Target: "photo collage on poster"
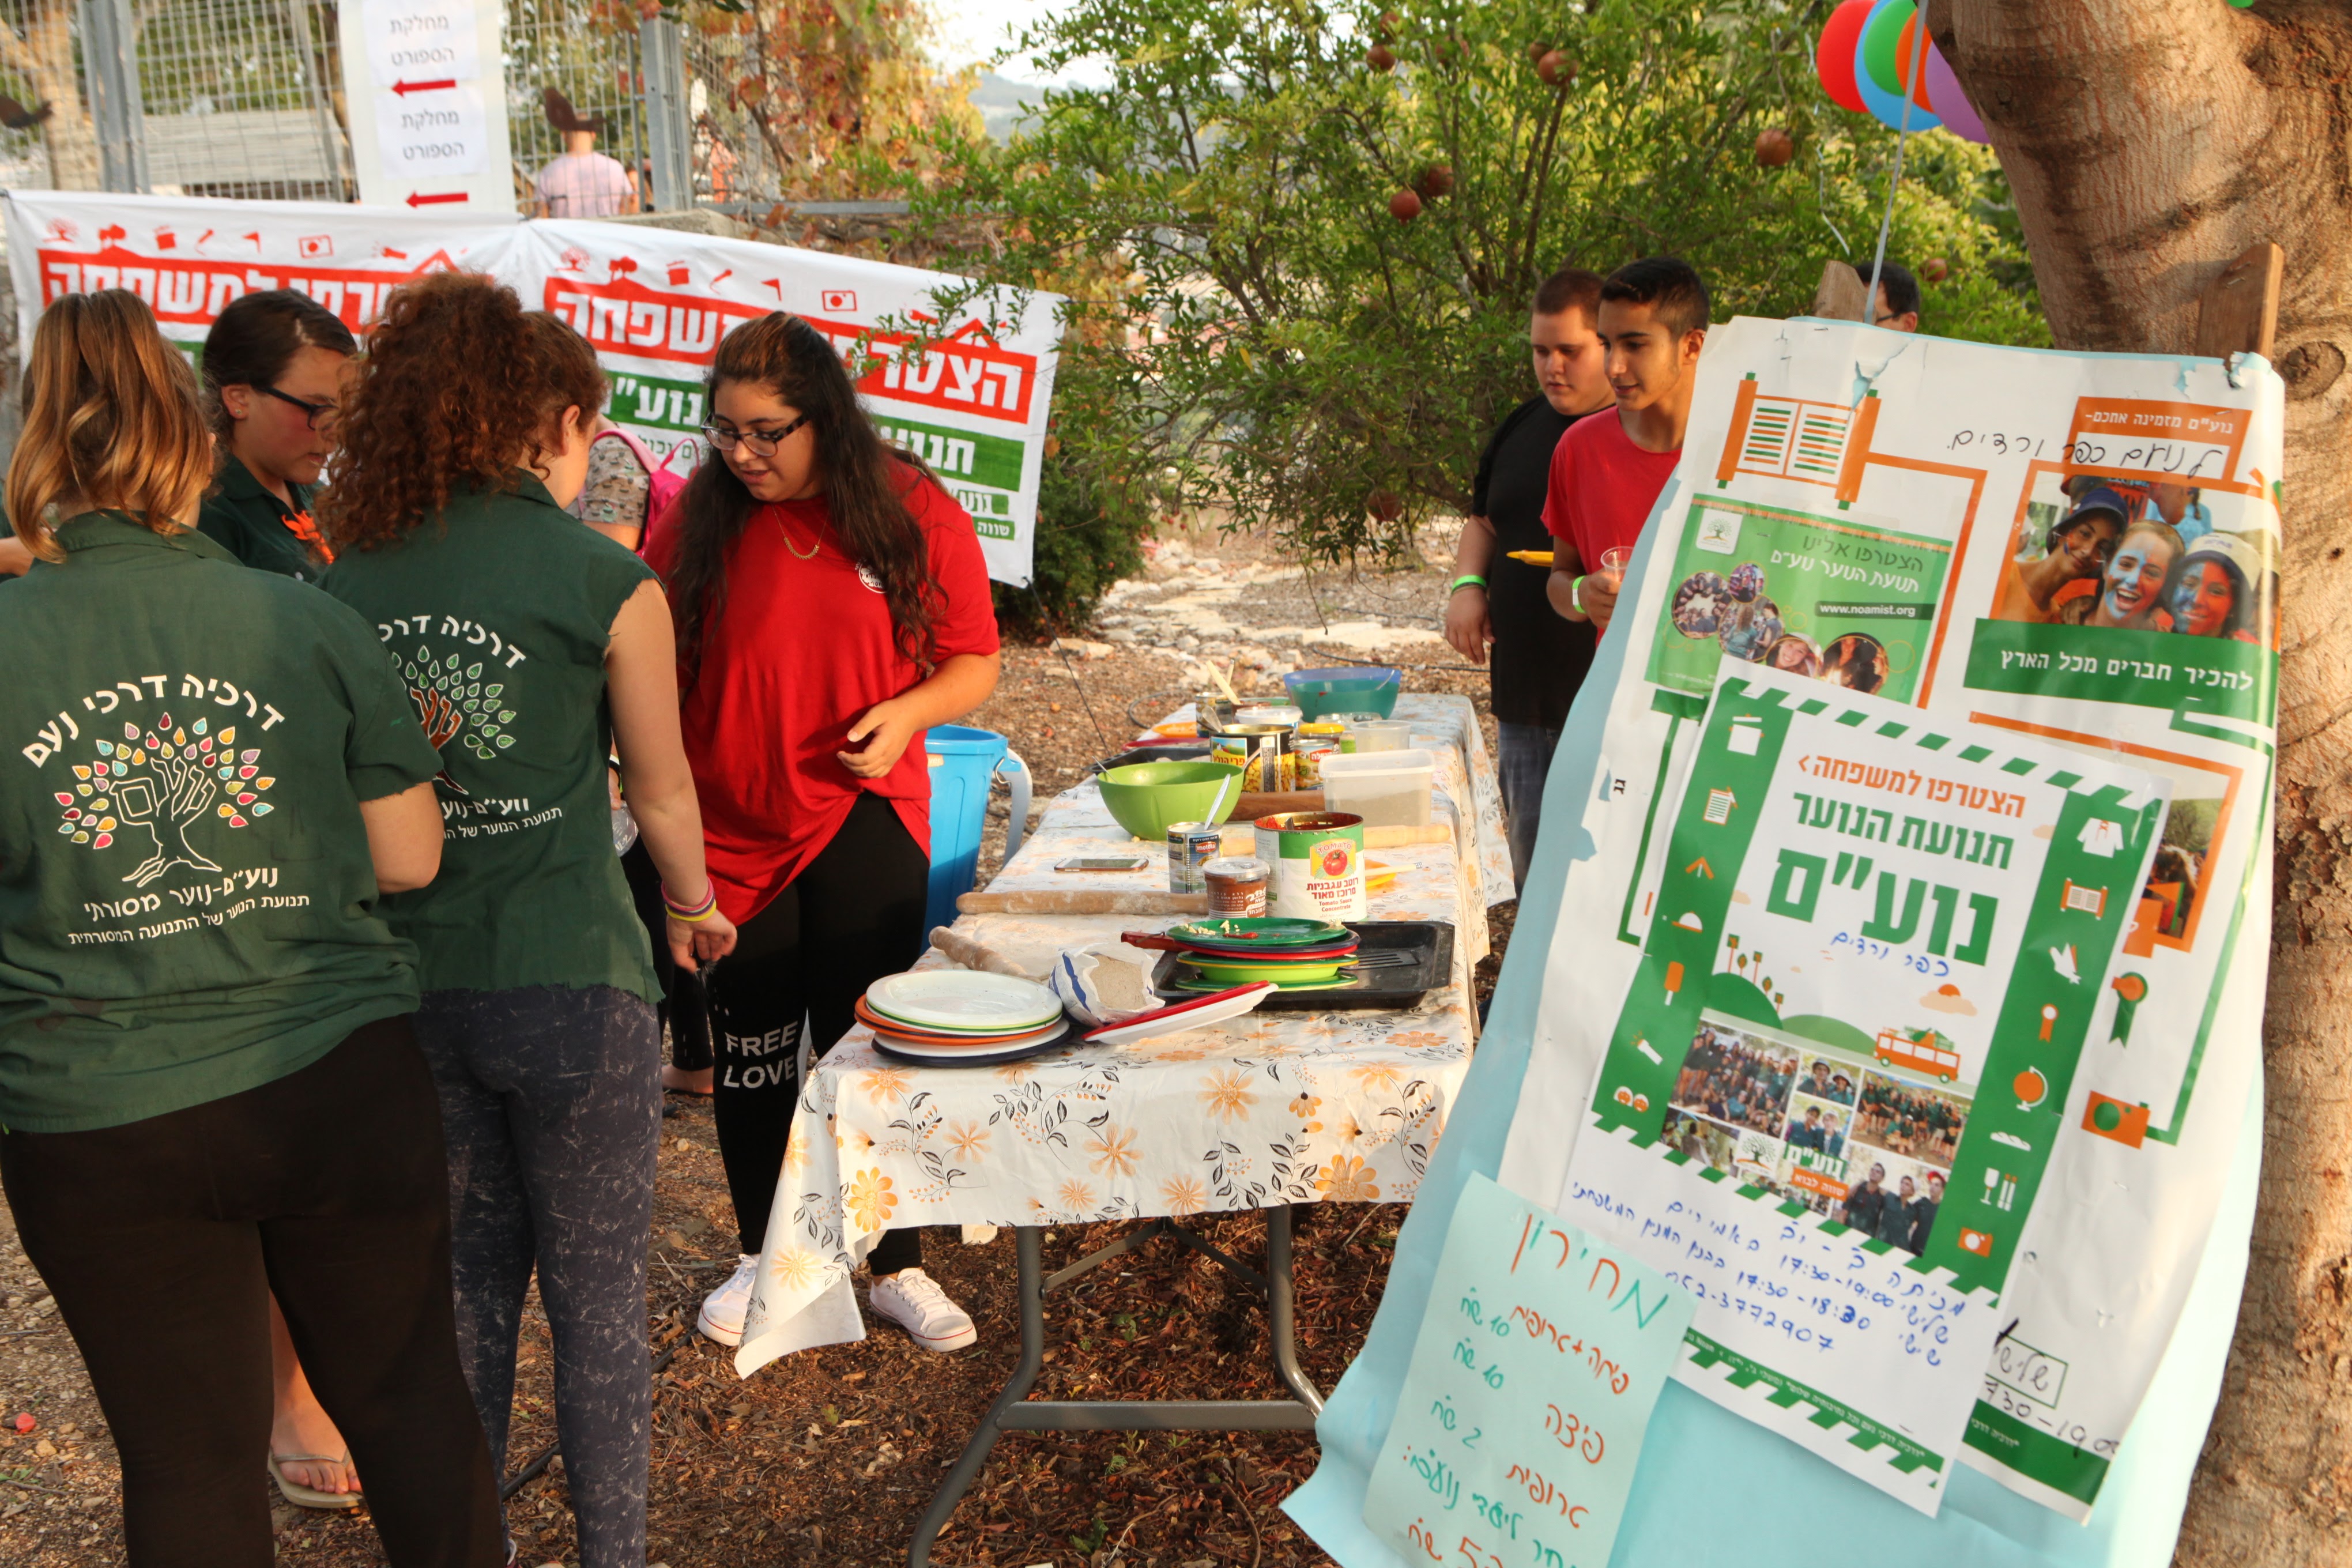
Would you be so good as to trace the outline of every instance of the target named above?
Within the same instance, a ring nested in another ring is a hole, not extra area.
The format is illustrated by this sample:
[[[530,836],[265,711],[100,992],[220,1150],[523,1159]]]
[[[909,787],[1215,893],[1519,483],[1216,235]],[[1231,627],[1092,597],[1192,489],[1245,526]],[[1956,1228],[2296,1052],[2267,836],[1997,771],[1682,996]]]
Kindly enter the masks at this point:
[[[1933,1029],[1885,1031],[1867,1058],[1708,1012],[1683,1064],[1660,1133],[1667,1147],[1738,1181],[1802,1203],[1812,1211],[1915,1255],[1924,1249],[1944,1200],[1946,1184],[1968,1121],[1971,1100],[1948,1085],[1958,1058]]]
[[[2275,647],[2279,542],[2268,504],[2242,495],[2147,479],[2046,468],[2029,485],[1990,613],[1992,620],[2114,630],[2140,630]]]

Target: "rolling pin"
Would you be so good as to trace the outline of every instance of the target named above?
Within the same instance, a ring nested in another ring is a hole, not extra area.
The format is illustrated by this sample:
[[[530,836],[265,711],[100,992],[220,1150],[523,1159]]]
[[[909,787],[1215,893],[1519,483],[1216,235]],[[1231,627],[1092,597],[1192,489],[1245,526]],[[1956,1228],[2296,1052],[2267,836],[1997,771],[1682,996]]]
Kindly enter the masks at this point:
[[[967,892],[957,899],[959,912],[973,914],[1060,915],[1181,915],[1208,913],[1206,894],[1175,894],[1167,892],[1057,889],[1026,889],[1003,892]]]
[[[997,951],[942,926],[930,931],[930,943],[951,962],[967,970],[992,972],[1034,983],[1038,976]]]

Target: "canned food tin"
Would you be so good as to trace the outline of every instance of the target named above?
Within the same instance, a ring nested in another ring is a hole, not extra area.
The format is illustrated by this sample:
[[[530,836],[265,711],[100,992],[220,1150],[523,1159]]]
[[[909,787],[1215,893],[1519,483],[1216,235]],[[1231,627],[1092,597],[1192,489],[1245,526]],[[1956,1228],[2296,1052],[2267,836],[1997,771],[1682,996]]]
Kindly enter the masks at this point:
[[[1211,916],[1262,917],[1266,914],[1271,869],[1265,861],[1251,857],[1229,857],[1210,860],[1202,868]]]
[[[1168,831],[1169,887],[1171,893],[1198,893],[1206,890],[1201,868],[1222,853],[1222,829],[1215,824],[1189,822],[1171,824]]]
[[[1234,726],[1213,739],[1211,761],[1244,770],[1241,788],[1246,792],[1286,793],[1294,787],[1295,769],[1291,731],[1285,726]]]
[[[1286,813],[1257,819],[1255,826],[1256,853],[1274,869],[1267,912],[1272,916],[1307,918],[1335,921],[1366,919],[1368,913],[1363,868],[1363,818],[1349,813]]]

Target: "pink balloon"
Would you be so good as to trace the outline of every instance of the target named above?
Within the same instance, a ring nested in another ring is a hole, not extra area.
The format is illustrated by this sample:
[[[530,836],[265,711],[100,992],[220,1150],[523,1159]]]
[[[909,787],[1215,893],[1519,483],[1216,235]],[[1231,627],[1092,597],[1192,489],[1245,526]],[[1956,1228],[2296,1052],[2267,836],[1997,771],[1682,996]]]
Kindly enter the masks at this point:
[[[1928,47],[1925,68],[1928,103],[1948,130],[1968,141],[1981,144],[1989,143],[1989,137],[1981,121],[1968,100],[1952,69],[1932,40]]]

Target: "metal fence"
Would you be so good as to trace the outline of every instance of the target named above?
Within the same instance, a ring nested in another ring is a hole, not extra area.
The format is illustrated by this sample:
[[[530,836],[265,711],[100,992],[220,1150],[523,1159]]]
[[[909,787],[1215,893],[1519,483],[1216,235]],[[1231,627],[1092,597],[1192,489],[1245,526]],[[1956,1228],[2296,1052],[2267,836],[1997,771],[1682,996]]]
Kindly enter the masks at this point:
[[[338,44],[336,0],[0,0],[0,90],[25,112],[0,104],[0,184],[83,186],[208,196],[344,201],[356,199]],[[544,89],[555,87],[580,114],[603,121],[600,147],[646,180],[667,140],[681,144],[658,180],[672,205],[688,205],[683,90],[654,100],[672,118],[660,128],[650,125],[638,25],[589,10],[575,0],[507,0],[504,65],[517,205],[528,212],[536,172],[564,149],[544,110]]]
[[[783,185],[780,150],[772,143],[760,119],[746,108],[745,97],[761,91],[762,44],[757,35],[735,31],[715,34],[696,29],[685,33],[684,64],[688,113],[692,125],[692,192],[696,202],[718,204],[777,200]]]
[[[505,33],[505,72],[510,143],[520,210],[530,211],[536,172],[564,151],[562,134],[552,127],[544,110],[544,89],[556,88],[581,116],[603,121],[597,150],[620,161],[645,192],[650,160],[637,31],[634,24],[619,30],[574,0],[508,0]]]

